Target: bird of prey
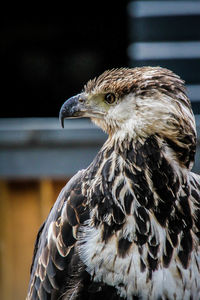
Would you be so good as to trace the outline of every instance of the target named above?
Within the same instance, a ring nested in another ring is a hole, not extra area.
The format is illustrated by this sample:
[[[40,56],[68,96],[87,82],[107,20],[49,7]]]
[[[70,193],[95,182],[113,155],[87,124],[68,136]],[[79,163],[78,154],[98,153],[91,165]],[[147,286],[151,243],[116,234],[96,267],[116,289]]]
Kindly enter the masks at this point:
[[[155,300],[200,300],[200,176],[191,172],[196,148],[196,133],[195,122],[190,102],[187,96],[183,81],[170,70],[159,67],[142,67],[140,68],[119,68],[106,71],[98,77],[88,82],[81,93],[67,100],[60,109],[60,118],[63,126],[65,118],[73,118],[88,117],[108,134],[108,139],[87,169],[79,171],[63,188],[46,221],[39,231],[36,242],[27,299],[94,300],[102,299]]]

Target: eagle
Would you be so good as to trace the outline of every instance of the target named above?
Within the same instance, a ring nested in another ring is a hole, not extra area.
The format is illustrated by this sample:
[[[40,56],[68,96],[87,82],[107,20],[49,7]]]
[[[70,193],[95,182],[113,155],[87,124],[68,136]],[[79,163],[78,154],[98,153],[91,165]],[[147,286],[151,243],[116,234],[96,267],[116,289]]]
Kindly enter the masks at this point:
[[[95,299],[124,300],[200,300],[200,176],[192,172],[196,146],[196,129],[194,117],[183,80],[167,68],[145,66],[134,68],[119,68],[108,70],[88,82],[81,93],[65,101],[60,110],[60,119],[63,127],[65,118],[78,118],[87,117],[108,134],[108,138],[90,165],[85,169],[78,172],[63,188],[46,220],[40,229],[36,239],[27,300],[78,300],[91,300]]]

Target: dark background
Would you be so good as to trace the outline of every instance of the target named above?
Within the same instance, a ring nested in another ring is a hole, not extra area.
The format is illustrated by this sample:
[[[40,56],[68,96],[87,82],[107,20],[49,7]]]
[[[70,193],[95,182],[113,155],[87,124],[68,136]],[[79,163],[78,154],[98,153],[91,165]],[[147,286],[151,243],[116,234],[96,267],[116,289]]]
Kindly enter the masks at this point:
[[[128,50],[131,43],[150,42],[168,42],[172,43],[196,41],[200,43],[200,1],[168,1],[172,5],[178,2],[184,7],[184,3],[191,5],[197,5],[197,10],[190,15],[186,4],[184,14],[179,13],[170,15],[159,15],[159,4],[166,1],[156,1],[157,16],[153,16],[146,15],[138,18],[136,11],[135,16],[131,16],[129,3],[140,3],[149,1],[125,1],[103,0],[93,2],[89,1],[75,1],[66,4],[65,8],[60,7],[59,14],[45,12],[41,14],[32,15],[27,11],[22,15],[7,14],[1,19],[0,48],[1,74],[1,102],[0,117],[57,117],[61,106],[65,99],[81,91],[85,83],[105,70],[116,67],[150,65],[155,66],[159,65],[171,69],[185,80],[187,84],[195,87],[195,93],[189,94],[195,114],[200,114],[200,56],[183,58],[177,57],[173,59],[165,58],[153,60],[149,59],[135,60],[128,57]]]
[[[67,3],[62,15],[53,15],[45,14],[29,16],[26,12],[24,16],[12,15],[4,16],[0,39],[1,74],[3,78],[1,81],[1,104],[0,117],[54,117],[58,116],[60,106],[66,97],[70,97],[76,93],[80,92],[86,82],[106,69],[115,67],[126,66],[127,62],[126,54],[127,36],[126,1],[115,1],[97,1],[93,2],[89,1]]]

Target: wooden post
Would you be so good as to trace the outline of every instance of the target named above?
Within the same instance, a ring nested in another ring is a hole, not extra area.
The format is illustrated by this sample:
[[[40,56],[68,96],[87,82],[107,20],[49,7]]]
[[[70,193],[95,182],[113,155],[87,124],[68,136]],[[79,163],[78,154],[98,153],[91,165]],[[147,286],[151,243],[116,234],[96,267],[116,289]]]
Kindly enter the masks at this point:
[[[48,215],[53,204],[56,199],[54,199],[54,195],[53,184],[51,179],[42,179],[40,182],[40,188],[39,192],[40,194],[39,199],[40,197],[40,204],[39,202],[40,208],[40,212],[41,224],[44,222]]]
[[[0,182],[0,299],[13,300],[12,293],[12,287],[14,278],[13,277],[13,269],[12,265],[14,250],[12,246],[12,241],[13,233],[11,213],[11,207],[8,184],[2,180]]]

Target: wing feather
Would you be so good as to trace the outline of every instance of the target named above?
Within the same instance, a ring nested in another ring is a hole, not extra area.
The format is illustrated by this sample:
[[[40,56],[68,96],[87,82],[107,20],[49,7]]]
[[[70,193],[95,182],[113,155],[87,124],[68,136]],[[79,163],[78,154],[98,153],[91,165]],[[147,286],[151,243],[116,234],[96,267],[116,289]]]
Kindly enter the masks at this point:
[[[27,300],[34,299],[49,299],[51,293],[51,299],[56,299],[64,293],[63,289],[68,274],[70,277],[71,262],[75,252],[74,249],[77,239],[77,232],[78,228],[89,216],[89,211],[86,204],[87,200],[85,196],[82,193],[82,182],[85,172],[83,169],[77,173],[67,184],[62,190],[45,223],[41,227],[38,233],[34,250],[33,261],[31,268],[31,277],[27,299]]]

